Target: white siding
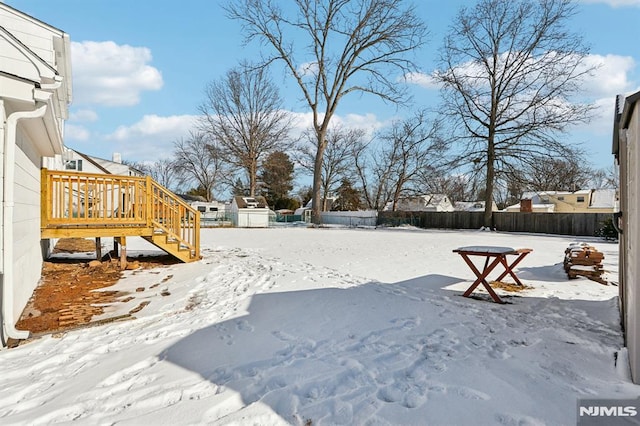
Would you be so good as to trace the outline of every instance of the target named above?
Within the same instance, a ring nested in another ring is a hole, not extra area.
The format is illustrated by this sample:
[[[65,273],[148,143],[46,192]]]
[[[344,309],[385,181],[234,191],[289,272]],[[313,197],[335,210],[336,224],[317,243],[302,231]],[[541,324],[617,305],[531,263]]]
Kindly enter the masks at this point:
[[[9,41],[0,35],[0,62],[2,62],[2,71],[10,74],[17,75],[32,81],[40,81],[40,75],[38,69],[30,62],[26,56],[14,48],[9,42]]]
[[[640,151],[637,146],[640,141],[640,105],[636,104],[627,132],[626,155],[627,159],[626,168],[626,205],[623,212],[624,217],[623,242],[626,253],[624,265],[625,272],[626,308],[627,344],[629,351],[632,374],[635,382],[640,384],[640,284],[637,279],[640,279],[638,261],[639,257],[640,227]]]
[[[3,27],[52,67],[57,68],[53,44],[52,31],[57,32],[61,36],[62,32],[35,19],[27,17],[27,16],[15,11],[0,9],[0,17]]]
[[[14,196],[15,202],[13,217],[14,251],[13,255],[14,271],[14,316],[13,321],[17,321],[24,307],[31,296],[41,277],[42,253],[40,230],[40,156],[32,149],[33,145],[27,138],[19,129],[16,149],[15,190]]]

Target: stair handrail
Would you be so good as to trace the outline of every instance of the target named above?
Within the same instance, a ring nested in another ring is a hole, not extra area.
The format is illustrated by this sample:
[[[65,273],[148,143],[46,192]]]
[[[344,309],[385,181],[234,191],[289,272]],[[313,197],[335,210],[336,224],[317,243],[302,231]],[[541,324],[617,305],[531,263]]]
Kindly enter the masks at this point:
[[[200,258],[200,212],[168,189],[157,182],[147,175],[146,180],[147,205],[146,210],[149,214],[147,216],[148,226],[152,227],[161,231],[171,238],[175,239],[190,250],[195,258]]]

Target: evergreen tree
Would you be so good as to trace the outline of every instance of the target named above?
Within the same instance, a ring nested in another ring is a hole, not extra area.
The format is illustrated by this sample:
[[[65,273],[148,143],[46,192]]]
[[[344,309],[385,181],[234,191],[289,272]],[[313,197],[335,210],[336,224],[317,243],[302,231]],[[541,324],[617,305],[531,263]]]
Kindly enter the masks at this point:
[[[362,200],[360,191],[354,188],[350,180],[343,178],[340,186],[337,190],[337,199],[334,205],[334,210],[345,211],[356,211],[361,208]]]
[[[279,200],[283,200],[289,198],[289,193],[293,188],[293,184],[294,164],[286,153],[279,151],[275,151],[267,156],[262,166],[262,170],[260,177],[261,194],[267,199],[269,206],[275,209],[281,208],[279,205]]]

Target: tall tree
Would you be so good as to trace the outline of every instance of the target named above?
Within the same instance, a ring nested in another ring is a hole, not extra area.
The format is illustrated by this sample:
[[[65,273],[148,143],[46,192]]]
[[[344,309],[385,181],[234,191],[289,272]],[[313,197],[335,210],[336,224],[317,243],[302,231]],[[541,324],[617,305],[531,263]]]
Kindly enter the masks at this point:
[[[178,140],[174,143],[175,169],[177,173],[179,184],[184,185],[191,185],[195,184],[204,195],[207,201],[213,201],[214,198],[213,193],[215,187],[221,184],[224,176],[228,174],[226,169],[226,165],[219,153],[218,149],[212,141],[208,139],[204,134],[196,132],[190,134],[188,138]]]
[[[353,163],[353,146],[360,144],[365,132],[361,129],[349,129],[338,126],[329,129],[326,136],[327,144],[325,151],[321,169],[321,209],[326,211],[327,201],[327,197],[331,197],[343,178],[349,178],[354,174]],[[314,131],[313,135],[308,132],[305,136],[309,143],[301,146],[299,150],[298,163],[305,169],[313,174],[315,166],[315,158],[316,154],[314,141],[316,140]]]
[[[293,184],[294,164],[286,153],[279,151],[275,151],[267,156],[262,165],[262,171],[260,175],[262,187],[265,192],[265,196],[269,205],[275,208],[280,208],[279,201],[289,197],[289,193],[293,188]]]
[[[574,0],[481,0],[472,8],[463,7],[452,25],[441,52],[441,69],[435,77],[443,86],[444,112],[452,122],[453,136],[460,144],[460,159],[484,167],[486,180],[485,197],[486,204],[484,220],[486,226],[491,226],[491,208],[496,180],[515,169],[526,170],[538,157],[566,157],[568,144],[558,138],[568,126],[588,120],[593,106],[586,104],[572,103],[572,96],[580,90],[581,78],[592,71],[583,61],[588,52],[579,35],[569,32],[565,25],[575,13],[576,7]]]
[[[245,170],[249,185],[249,195],[256,195],[257,185],[257,174],[261,159],[267,154],[276,149],[286,149],[290,124],[290,118],[282,108],[282,101],[277,88],[270,79],[266,67],[252,67],[245,65],[229,70],[221,80],[210,83],[205,90],[206,100],[199,108],[202,113],[200,121],[200,129],[218,142],[221,154],[228,162]]]
[[[423,44],[426,33],[426,26],[417,16],[413,7],[406,6],[403,0],[293,0],[288,8],[280,8],[281,2],[270,0],[240,0],[227,3],[226,9],[228,16],[241,22],[246,32],[246,41],[257,40],[270,47],[272,54],[264,59],[264,64],[281,61],[293,77],[313,115],[313,128],[316,138],[314,165],[312,215],[314,223],[320,223],[322,169],[323,157],[328,142],[326,138],[330,123],[342,98],[351,93],[371,94],[389,102],[399,104],[407,100],[404,86],[398,83],[398,76],[417,69],[407,54]]]

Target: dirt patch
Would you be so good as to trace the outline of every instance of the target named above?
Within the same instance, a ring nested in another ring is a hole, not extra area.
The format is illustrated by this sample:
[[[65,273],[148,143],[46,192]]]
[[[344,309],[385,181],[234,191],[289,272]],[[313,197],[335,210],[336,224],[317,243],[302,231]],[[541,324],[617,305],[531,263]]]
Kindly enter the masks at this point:
[[[70,257],[62,259],[54,259],[44,262],[41,281],[16,325],[17,329],[28,330],[35,334],[48,333],[74,328],[92,323],[93,316],[104,314],[104,305],[120,303],[128,293],[107,290],[118,282],[122,275],[119,265],[119,260],[111,256],[105,256],[101,262]],[[95,252],[95,240],[76,238],[60,239],[54,249],[54,253],[80,253]],[[161,256],[128,258],[128,263],[143,269],[154,268],[176,263],[178,262],[171,256]],[[143,309],[146,304],[131,310],[130,315]]]
[[[507,291],[514,292],[518,292],[533,288],[533,287],[528,286],[524,285],[518,285],[514,283],[508,283],[497,281],[492,281],[490,284],[492,288],[498,288]]]

